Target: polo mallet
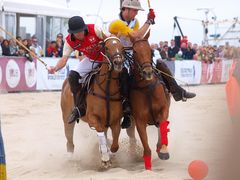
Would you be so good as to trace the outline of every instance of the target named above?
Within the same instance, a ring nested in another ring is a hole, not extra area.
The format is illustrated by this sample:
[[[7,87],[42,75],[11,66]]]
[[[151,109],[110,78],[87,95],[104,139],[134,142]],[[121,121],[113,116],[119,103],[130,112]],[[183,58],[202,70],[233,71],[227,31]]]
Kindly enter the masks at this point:
[[[20,45],[29,53],[35,58],[43,64],[48,71],[48,69],[47,64],[42,60],[38,57],[30,50],[23,44],[18,40],[9,32],[5,30],[5,29],[0,26],[0,29],[3,31],[12,38]]]
[[[149,12],[152,11],[154,10],[152,9],[150,4],[150,0],[147,0],[148,4]],[[150,25],[144,34],[143,37],[145,37],[145,36],[149,31],[151,26]],[[154,20],[153,23],[154,24],[155,24]]]
[[[148,1],[148,3],[149,12],[152,11],[154,10],[152,9],[150,4],[150,0],[146,0]],[[155,24],[155,21],[153,21],[153,24]]]

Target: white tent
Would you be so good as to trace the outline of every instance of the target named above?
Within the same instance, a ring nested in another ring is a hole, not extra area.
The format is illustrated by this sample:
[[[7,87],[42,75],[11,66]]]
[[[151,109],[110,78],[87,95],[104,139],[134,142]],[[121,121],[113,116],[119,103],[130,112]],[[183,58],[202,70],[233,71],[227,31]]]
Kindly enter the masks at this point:
[[[79,10],[73,9],[67,8],[67,3],[66,6],[60,5],[56,3],[52,3],[45,0],[2,0],[1,5],[1,11],[11,12],[27,14],[41,15],[59,17],[64,17],[68,18],[75,15],[81,15]]]

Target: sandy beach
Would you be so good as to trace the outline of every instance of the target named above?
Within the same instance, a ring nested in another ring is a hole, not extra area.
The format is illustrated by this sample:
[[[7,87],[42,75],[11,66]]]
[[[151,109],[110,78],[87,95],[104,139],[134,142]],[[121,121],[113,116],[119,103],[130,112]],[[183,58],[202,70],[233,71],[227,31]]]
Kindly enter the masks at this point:
[[[197,97],[186,102],[178,102],[172,101],[169,120],[170,124],[169,143],[170,159],[164,162],[158,158],[155,148],[157,141],[157,130],[154,126],[148,127],[149,143],[152,149],[152,154],[153,171],[144,171],[144,164],[142,158],[142,148],[140,140],[138,140],[137,153],[133,154],[129,152],[129,145],[127,136],[124,130],[121,131],[120,142],[120,148],[113,160],[112,168],[104,171],[100,167],[97,138],[95,132],[88,127],[88,125],[82,122],[76,125],[74,138],[75,144],[75,152],[73,157],[69,157],[66,151],[66,142],[63,129],[63,124],[61,116],[60,101],[60,92],[8,93],[10,94],[0,94],[0,107],[2,130],[5,146],[7,166],[7,174],[9,180],[73,180],[81,179],[96,180],[121,180],[134,179],[139,180],[143,179],[160,180],[184,180],[191,179],[188,174],[187,169],[189,163],[193,160],[200,159],[206,162],[209,167],[209,173],[207,179],[216,179],[221,172],[223,163],[226,157],[222,154],[227,153],[228,147],[224,146],[225,142],[230,142],[233,134],[232,128],[235,122],[230,119],[227,110],[225,90],[225,85],[211,85],[190,87],[189,90],[197,93]]]

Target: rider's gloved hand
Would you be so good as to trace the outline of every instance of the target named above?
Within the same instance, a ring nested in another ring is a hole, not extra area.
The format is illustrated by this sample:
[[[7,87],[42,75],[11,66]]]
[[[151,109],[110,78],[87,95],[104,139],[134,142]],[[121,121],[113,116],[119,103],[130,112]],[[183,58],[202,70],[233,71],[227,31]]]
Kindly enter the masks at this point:
[[[50,66],[50,67],[47,68],[49,74],[55,74],[56,70],[55,67]]]
[[[149,24],[153,24],[151,25],[155,24],[155,13],[153,9],[149,9],[148,18],[147,16],[147,21],[145,21]]]

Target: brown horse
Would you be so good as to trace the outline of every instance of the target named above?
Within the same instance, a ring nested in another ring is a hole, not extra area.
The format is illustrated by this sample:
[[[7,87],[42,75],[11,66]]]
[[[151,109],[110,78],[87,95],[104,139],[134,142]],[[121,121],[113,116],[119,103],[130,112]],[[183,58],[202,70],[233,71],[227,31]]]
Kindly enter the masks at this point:
[[[162,82],[160,80],[157,73],[155,73],[152,64],[151,48],[147,40],[149,36],[150,32],[149,31],[143,39],[135,38],[129,35],[131,40],[133,44],[133,64],[131,69],[132,77],[130,99],[131,101],[133,117],[144,149],[144,157],[145,167],[147,170],[151,170],[151,150],[148,144],[148,138],[146,130],[147,125],[155,125],[159,128],[157,148],[157,151],[160,159],[168,159],[169,157],[167,147],[168,143],[167,136],[168,131],[167,126],[169,122],[167,121],[169,114],[170,96]],[[135,138],[134,131],[134,127],[132,127],[126,131],[130,137],[130,140]]]
[[[123,47],[118,37],[105,37],[103,45],[105,50],[104,60],[100,67],[91,84],[86,97],[86,115],[80,119],[88,123],[91,128],[96,130],[99,140],[99,148],[101,155],[102,165],[106,168],[111,165],[110,156],[111,152],[113,153],[117,151],[119,147],[118,142],[120,131],[120,120],[122,116],[122,105],[120,100],[119,83],[119,73],[121,72],[123,65]],[[65,134],[67,141],[67,151],[73,153],[74,151],[73,135],[74,127],[75,123],[69,124],[68,119],[74,106],[72,94],[70,90],[70,86],[66,78],[62,88],[61,101],[62,116],[64,122]],[[112,135],[113,141],[110,150],[107,145],[106,137],[104,134],[107,130],[109,126],[112,131]]]

